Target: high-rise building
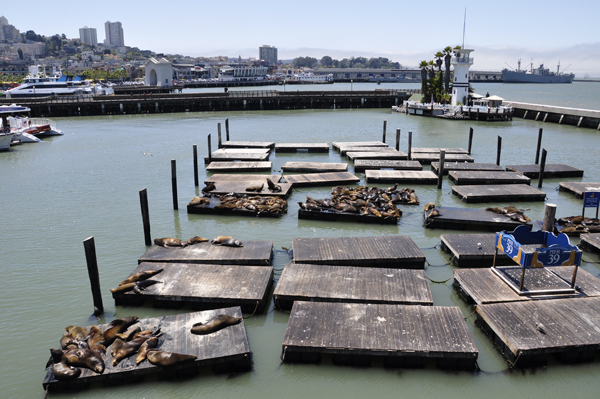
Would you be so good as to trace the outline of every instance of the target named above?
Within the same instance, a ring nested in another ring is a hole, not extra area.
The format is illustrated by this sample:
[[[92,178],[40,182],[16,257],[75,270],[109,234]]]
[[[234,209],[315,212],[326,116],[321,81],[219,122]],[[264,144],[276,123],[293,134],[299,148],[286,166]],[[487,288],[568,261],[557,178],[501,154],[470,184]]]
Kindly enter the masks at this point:
[[[82,43],[88,44],[91,46],[95,46],[98,44],[97,39],[97,30],[94,28],[88,28],[87,26],[83,26],[85,27],[79,29],[80,39]]]
[[[6,41],[10,43],[17,42],[21,42],[21,38],[20,33],[14,26],[9,24],[7,19],[3,15],[0,19],[0,41]]]
[[[124,37],[121,22],[113,22],[107,21],[105,24],[105,35],[106,33],[105,45],[109,46],[118,47],[124,47]]]
[[[259,48],[259,59],[265,61],[270,65],[276,65],[278,60],[277,49],[275,46],[264,45],[260,47]]]

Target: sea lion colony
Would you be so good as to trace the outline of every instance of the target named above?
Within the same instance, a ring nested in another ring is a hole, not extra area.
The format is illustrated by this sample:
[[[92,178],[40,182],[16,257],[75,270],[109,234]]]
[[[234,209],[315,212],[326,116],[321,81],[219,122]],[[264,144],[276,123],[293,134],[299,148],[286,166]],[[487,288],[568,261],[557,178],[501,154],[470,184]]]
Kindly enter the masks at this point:
[[[510,219],[518,222],[524,224],[531,221],[524,213],[523,211],[511,206],[508,206],[503,208],[499,207],[489,207],[484,210],[492,212],[499,214],[507,215]]]
[[[557,221],[558,225],[563,227],[560,229],[560,233],[564,233],[568,235],[578,235],[586,233],[600,233],[600,219],[590,218],[585,218],[581,216],[572,216],[570,217],[559,218]]]
[[[81,375],[80,367],[87,368],[99,374],[105,371],[106,345],[112,358],[111,365],[116,366],[122,361],[136,354],[136,366],[140,364],[147,359],[150,363],[160,366],[169,366],[183,362],[196,360],[196,356],[158,350],[160,346],[159,337],[163,334],[160,329],[154,330],[141,330],[136,316],[130,316],[111,321],[103,332],[98,326],[91,326],[89,332],[84,328],[76,326],[65,327],[66,333],[60,341],[61,349],[50,349],[51,357],[46,367],[51,366],[56,380],[64,380],[75,379]]]
[[[329,212],[336,212],[351,213],[365,215],[372,215],[385,218],[392,217],[398,218],[403,214],[395,205],[395,203],[413,204],[418,205],[419,200],[413,189],[407,188],[401,190],[397,190],[397,183],[393,186],[386,189],[380,189],[376,187],[359,186],[355,188],[343,187],[339,186],[332,188],[331,199],[314,199],[307,196],[306,202],[298,202],[300,208],[312,211]]]
[[[266,212],[278,214],[286,211],[287,207],[287,201],[281,198],[277,197],[251,196],[244,194],[229,193],[229,194],[219,196],[215,195],[213,196],[219,199],[220,203],[214,206],[215,209],[221,209],[242,210],[254,212],[258,214],[262,212]],[[206,198],[195,197],[190,201],[189,205],[204,207],[210,207],[210,200]],[[255,190],[248,190],[255,187],[248,187],[247,191],[257,191]],[[209,199],[211,196],[209,193],[208,195]]]

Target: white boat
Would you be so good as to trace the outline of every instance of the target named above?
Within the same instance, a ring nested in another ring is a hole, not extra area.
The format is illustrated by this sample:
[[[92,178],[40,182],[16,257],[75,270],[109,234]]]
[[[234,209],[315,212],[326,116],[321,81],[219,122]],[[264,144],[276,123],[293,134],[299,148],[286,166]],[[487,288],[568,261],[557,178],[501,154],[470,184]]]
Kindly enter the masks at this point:
[[[323,75],[316,75],[311,72],[300,72],[296,73],[289,77],[287,83],[333,83],[333,74]]]
[[[64,133],[56,127],[54,121],[44,118],[29,118],[28,115],[31,110],[27,107],[20,106],[14,104],[10,105],[0,105],[1,126],[2,130],[10,131],[13,135],[12,142],[13,145],[17,144],[35,142],[40,142],[39,137],[58,135],[64,135]]]
[[[8,131],[7,132],[5,128],[0,128],[0,151],[5,151],[10,149],[11,143],[13,138],[15,134]]]

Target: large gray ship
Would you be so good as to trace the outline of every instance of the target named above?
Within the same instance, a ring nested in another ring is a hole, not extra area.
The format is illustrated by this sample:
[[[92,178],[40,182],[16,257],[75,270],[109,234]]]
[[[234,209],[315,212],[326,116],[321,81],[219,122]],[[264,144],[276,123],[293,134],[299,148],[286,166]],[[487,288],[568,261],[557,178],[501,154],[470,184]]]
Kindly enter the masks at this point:
[[[556,72],[552,72],[542,64],[538,68],[534,68],[531,64],[531,71],[523,70],[520,69],[521,62],[519,59],[517,70],[502,69],[502,78],[504,83],[572,83],[575,76],[573,73],[568,74],[560,73],[560,63],[558,66]]]

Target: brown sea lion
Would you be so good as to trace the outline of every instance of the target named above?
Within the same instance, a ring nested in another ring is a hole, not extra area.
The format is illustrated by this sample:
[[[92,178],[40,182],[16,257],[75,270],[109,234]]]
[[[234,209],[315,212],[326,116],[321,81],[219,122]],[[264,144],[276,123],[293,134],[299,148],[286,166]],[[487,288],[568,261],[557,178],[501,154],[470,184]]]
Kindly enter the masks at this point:
[[[161,281],[151,280],[145,280],[137,282],[136,282],[134,287],[133,288],[134,293],[139,294],[140,294],[148,287],[158,283],[162,283]]]
[[[137,335],[131,340],[123,343],[117,352],[113,357],[113,366],[115,366],[122,360],[131,356],[138,351],[138,350],[145,341],[151,338],[161,335],[160,329],[155,332],[151,332],[151,334],[143,335]]]
[[[201,191],[204,192],[208,192],[212,191],[216,189],[216,187],[214,183],[211,182],[207,184],[206,185]]]
[[[124,342],[121,338],[117,337],[114,341],[110,347],[111,356],[113,356],[114,357],[117,353],[118,351],[124,343]]]
[[[207,205],[211,202],[210,201],[209,199],[197,196],[194,196],[188,205],[194,206],[195,205]]]
[[[136,334],[140,332],[142,328],[138,325],[134,326],[135,327],[130,328],[124,332],[117,334],[117,337],[121,339],[121,340],[125,342],[131,340],[134,336]]]
[[[77,378],[81,373],[81,369],[72,367],[68,365],[67,360],[62,350],[50,349],[51,354],[53,363],[52,370],[54,375],[57,380],[68,380]]]
[[[140,346],[136,359],[136,365],[138,365],[142,362],[147,359],[147,353],[157,347],[158,343],[158,337],[153,337],[148,339]]]
[[[243,243],[236,239],[230,236],[219,236],[211,240],[211,244],[216,245],[228,246],[235,247],[243,247]]]
[[[191,331],[193,334],[204,335],[210,334],[231,325],[234,325],[240,323],[242,319],[241,317],[235,317],[227,315],[222,314],[217,316],[205,323],[200,322],[196,323],[192,326]]]
[[[60,341],[61,349],[75,349],[78,347],[76,341],[75,343],[70,333],[68,331],[64,333],[64,334]]]
[[[187,246],[187,242],[176,238],[168,237],[166,238],[160,238],[154,239],[154,244],[165,247],[166,248],[170,246],[180,247],[184,247]]]
[[[258,192],[262,191],[264,184],[263,182],[260,186],[258,185],[250,186],[246,187],[245,191]]]
[[[273,183],[271,180],[272,179],[267,179],[267,183],[269,191],[278,192],[282,191],[282,190],[281,186],[278,185]]]
[[[119,285],[117,288],[111,289],[110,290],[111,293],[122,293],[127,292],[133,290],[134,287],[136,283],[134,282],[130,283],[128,283]]]
[[[162,269],[149,270],[143,271],[135,274],[122,281],[119,285],[121,285],[135,282],[145,280],[157,274],[161,273],[164,269],[160,268]]]
[[[64,328],[72,337],[73,338],[77,340],[85,340],[88,334],[87,330],[85,328],[77,326],[68,326]]]
[[[431,209],[435,208],[435,203],[431,202],[430,202],[426,204],[425,203],[424,210],[427,211]]]
[[[187,244],[189,245],[193,245],[198,243],[207,242],[209,241],[209,239],[200,237],[198,235],[187,240]]]
[[[104,373],[105,365],[102,356],[95,351],[88,349],[73,349],[75,350],[70,350],[64,353],[68,364],[72,366],[85,367],[100,374]]]
[[[102,330],[97,326],[90,326],[89,334],[87,338],[87,342],[90,349],[94,350],[102,354],[105,354],[106,350],[105,346],[103,345],[104,339]]]
[[[161,366],[170,366],[181,363],[186,362],[194,361],[198,356],[177,353],[171,352],[151,350],[147,354],[147,358],[150,363],[154,365]]]
[[[126,330],[130,326],[138,321],[138,316],[128,316],[122,318],[116,319],[112,321],[108,324],[107,328],[104,332],[104,345],[108,346],[112,343],[119,333]]]

